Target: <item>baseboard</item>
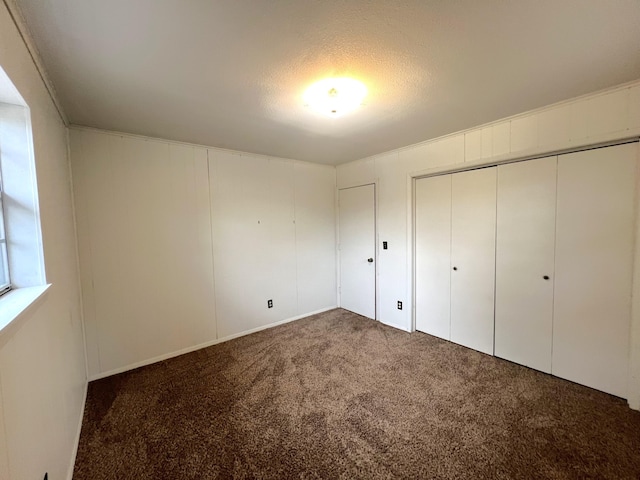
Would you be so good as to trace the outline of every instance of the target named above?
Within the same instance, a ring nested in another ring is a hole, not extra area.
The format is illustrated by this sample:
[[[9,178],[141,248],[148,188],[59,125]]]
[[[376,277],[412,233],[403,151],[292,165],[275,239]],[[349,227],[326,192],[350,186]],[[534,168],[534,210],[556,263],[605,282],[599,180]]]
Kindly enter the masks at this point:
[[[258,332],[263,330],[294,321],[331,310],[338,308],[338,306],[332,306],[325,308],[307,313],[269,324],[228,336],[222,338],[218,340],[218,343],[224,342],[250,334]]]
[[[72,480],[79,444],[84,415],[85,408],[87,399],[88,389],[88,382],[85,382],[84,389],[84,394],[81,411],[76,434],[73,451],[72,450],[71,463],[68,471],[67,478],[68,480]]]
[[[158,356],[105,372],[90,376],[88,381],[92,381],[104,378],[155,363],[205,348],[237,338],[281,325],[310,316],[328,311],[337,308],[337,306],[331,306],[279,321],[235,334],[217,339]]]
[[[387,322],[380,320],[380,323],[382,323],[385,325],[401,330],[406,332],[411,333],[411,329],[406,327],[405,325],[401,325],[390,322]]]
[[[89,381],[97,380],[118,374],[165,360],[185,354],[220,343],[220,339],[216,339],[172,352],[154,357],[149,359],[134,363],[94,375],[90,376]]]

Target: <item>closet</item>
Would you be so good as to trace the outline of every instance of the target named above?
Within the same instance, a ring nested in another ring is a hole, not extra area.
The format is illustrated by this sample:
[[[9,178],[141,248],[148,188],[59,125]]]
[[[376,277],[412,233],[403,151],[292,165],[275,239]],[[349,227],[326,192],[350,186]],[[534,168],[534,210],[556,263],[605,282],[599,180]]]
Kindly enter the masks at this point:
[[[557,156],[498,166],[497,211],[496,287],[495,321],[495,355],[551,374],[552,330],[555,241]]]
[[[416,211],[416,238],[420,238],[420,248],[416,248],[416,284],[420,286],[421,294],[416,296],[416,329],[489,354],[493,353],[495,245],[496,193],[496,168],[492,167],[449,175],[438,176],[422,179],[416,182],[416,204],[421,206]]]
[[[420,243],[416,245],[416,259],[415,278],[421,294],[416,295],[416,329],[450,341],[451,263],[451,193],[452,175],[443,175],[421,179],[416,182],[415,189],[416,212],[415,225],[415,234]]]
[[[553,341],[552,374],[625,398],[627,389],[632,277],[635,222],[635,198],[637,179],[637,143],[618,146],[570,154],[559,157],[556,230],[556,274],[554,294]]]
[[[627,388],[638,152],[638,143],[632,143],[513,163],[463,172],[418,179],[415,184],[415,255],[416,329],[545,372],[625,398]]]
[[[493,353],[495,247],[496,195],[496,171],[494,167],[460,173],[452,176],[451,241],[451,341],[489,354]]]

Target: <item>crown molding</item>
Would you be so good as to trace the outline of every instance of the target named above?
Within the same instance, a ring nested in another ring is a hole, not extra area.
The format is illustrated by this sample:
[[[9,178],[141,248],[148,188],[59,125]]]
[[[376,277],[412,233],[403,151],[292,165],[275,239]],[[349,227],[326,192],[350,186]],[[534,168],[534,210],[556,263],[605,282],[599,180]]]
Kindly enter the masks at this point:
[[[18,5],[15,0],[2,0],[19,33],[28,51],[36,69],[59,115],[65,126],[69,127],[69,121],[59,100],[54,86],[49,77],[35,43],[31,35],[27,24]]]

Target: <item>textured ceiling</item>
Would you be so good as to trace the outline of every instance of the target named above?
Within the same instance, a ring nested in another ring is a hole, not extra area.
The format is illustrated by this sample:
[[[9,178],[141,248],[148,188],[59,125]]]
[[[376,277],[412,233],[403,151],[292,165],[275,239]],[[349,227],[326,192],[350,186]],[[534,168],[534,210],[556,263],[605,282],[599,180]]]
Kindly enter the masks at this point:
[[[624,82],[640,78],[640,0],[420,0],[414,1],[310,0],[17,0],[71,123],[333,165],[400,147]],[[365,82],[370,91],[364,105],[353,113],[333,120],[304,107],[301,95],[310,83],[328,76],[352,76]]]

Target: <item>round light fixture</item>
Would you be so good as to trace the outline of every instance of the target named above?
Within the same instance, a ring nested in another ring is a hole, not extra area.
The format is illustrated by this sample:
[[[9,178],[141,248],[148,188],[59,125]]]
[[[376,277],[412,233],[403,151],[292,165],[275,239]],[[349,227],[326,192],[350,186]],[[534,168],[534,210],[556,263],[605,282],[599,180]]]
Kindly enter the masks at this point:
[[[305,91],[304,96],[305,104],[322,113],[332,117],[337,117],[355,109],[360,106],[367,93],[367,89],[363,83],[357,80],[350,78],[327,78],[319,81],[313,84]]]

